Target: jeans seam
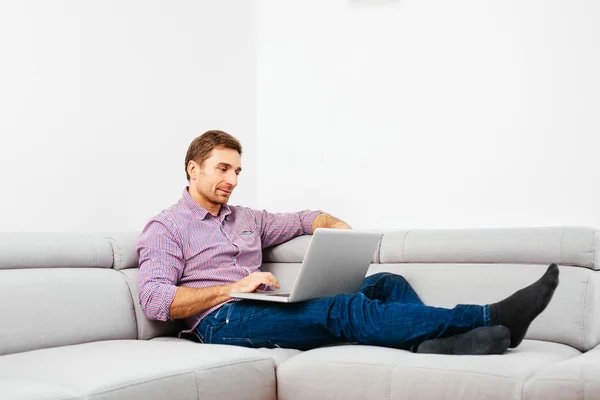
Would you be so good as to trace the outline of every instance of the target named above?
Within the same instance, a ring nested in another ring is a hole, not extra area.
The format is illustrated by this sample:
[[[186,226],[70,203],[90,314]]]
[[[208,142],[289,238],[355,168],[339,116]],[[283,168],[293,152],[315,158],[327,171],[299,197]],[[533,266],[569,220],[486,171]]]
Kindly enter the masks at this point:
[[[212,334],[213,328],[212,326],[208,326],[206,330],[206,333],[203,342],[206,343],[212,343]]]

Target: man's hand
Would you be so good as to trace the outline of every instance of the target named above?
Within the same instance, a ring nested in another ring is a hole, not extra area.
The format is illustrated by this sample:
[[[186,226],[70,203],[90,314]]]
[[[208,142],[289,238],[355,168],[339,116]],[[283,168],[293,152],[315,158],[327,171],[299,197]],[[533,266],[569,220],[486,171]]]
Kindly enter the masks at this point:
[[[273,274],[269,272],[255,272],[235,283],[230,285],[231,288],[230,293],[249,293],[253,292],[262,284],[269,286],[272,286],[278,289],[280,288],[280,284]]]

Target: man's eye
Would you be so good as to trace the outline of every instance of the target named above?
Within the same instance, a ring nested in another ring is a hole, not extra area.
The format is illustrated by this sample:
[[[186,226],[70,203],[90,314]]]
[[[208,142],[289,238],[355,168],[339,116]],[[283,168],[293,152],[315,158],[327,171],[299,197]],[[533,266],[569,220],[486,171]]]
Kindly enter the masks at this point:
[[[219,171],[224,172],[227,170],[224,168],[218,168]]]

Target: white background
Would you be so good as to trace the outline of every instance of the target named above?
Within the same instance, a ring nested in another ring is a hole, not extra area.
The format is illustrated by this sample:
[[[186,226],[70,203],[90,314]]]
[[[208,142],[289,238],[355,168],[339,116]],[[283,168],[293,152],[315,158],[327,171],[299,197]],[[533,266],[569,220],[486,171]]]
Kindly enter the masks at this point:
[[[511,226],[587,225],[600,226],[600,2],[589,0],[517,0],[513,1],[451,0],[306,0],[300,1],[258,0],[258,204],[271,209],[321,208],[346,220],[356,228],[446,228]]]
[[[231,203],[278,211],[321,208],[359,228],[423,228],[576,225],[600,226],[600,24],[600,3],[590,0],[453,1],[429,0],[345,0],[107,1],[22,1],[0,1],[0,231],[139,231],[150,217],[178,200],[185,185],[184,156],[191,139],[209,129],[224,129],[242,140],[244,171]]]
[[[256,164],[256,75],[255,4],[246,0],[210,1],[105,0],[101,1],[28,1],[0,1],[0,231],[139,231],[152,216],[177,201],[187,183],[184,166],[187,147],[194,138],[209,129],[222,129],[234,132],[244,145],[246,163]],[[244,171],[244,183],[235,195],[235,200],[254,207],[257,195],[255,167]]]

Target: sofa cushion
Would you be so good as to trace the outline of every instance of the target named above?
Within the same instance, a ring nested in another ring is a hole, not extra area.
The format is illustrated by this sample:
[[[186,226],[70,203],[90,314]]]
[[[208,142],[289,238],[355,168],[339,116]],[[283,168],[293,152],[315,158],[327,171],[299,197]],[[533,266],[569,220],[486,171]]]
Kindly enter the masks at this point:
[[[137,325],[137,330],[138,338],[145,340],[160,336],[175,336],[180,332],[186,328],[184,324],[183,320],[165,321],[167,322],[151,320],[146,317],[141,308],[139,300],[139,293],[137,281],[139,273],[139,268],[133,268],[131,269],[124,269],[120,271],[125,277],[131,293]]]
[[[600,348],[596,348],[580,356],[558,363],[550,365],[539,372],[530,379],[525,386],[524,399],[531,400],[542,400],[551,399],[561,400],[584,399],[600,399]]]
[[[278,393],[280,398],[291,399],[332,399],[399,398],[428,400],[433,398],[490,399],[520,398],[523,385],[532,374],[544,367],[579,355],[578,350],[559,344],[525,340],[518,348],[502,355],[484,356],[456,356],[416,354],[401,350],[368,346],[341,346],[310,350],[291,358],[280,365],[277,370]]]
[[[172,343],[132,340],[128,341],[107,341],[40,350],[0,357],[0,375],[2,379],[32,381],[44,385],[56,385],[61,388],[79,393],[86,399],[158,399],[262,399],[276,399],[276,385],[273,360],[249,349],[219,345],[203,345],[191,346],[185,343]]]
[[[282,348],[259,348],[253,350],[265,356],[272,358],[276,367],[285,361],[294,356],[301,353],[302,351],[296,349]],[[150,341],[171,342],[181,342],[190,344],[194,346],[202,345],[204,344],[197,343],[190,340],[177,338],[173,337],[156,337]]]
[[[123,339],[133,339],[137,337],[134,309],[130,293],[124,275],[111,269],[81,268],[57,268],[46,269],[0,270],[0,307],[3,321],[0,325],[0,355],[37,349],[102,340]]]
[[[114,259],[113,268],[119,270],[130,268],[138,268],[138,258],[136,249],[136,245],[140,232],[121,232],[119,233],[114,233],[106,234],[106,237],[112,248]]]
[[[498,263],[543,264],[553,263],[585,267],[592,269],[600,269],[600,232],[593,228],[581,227],[541,227],[539,228],[508,228],[474,229],[407,230],[386,232],[381,243],[380,256],[380,263]]]
[[[87,233],[0,233],[0,269],[50,268],[85,267],[111,268],[113,263],[112,248],[104,235]]]
[[[46,383],[34,382],[26,380],[0,380],[0,400],[72,400],[83,399],[82,395],[76,392],[51,383]]]

